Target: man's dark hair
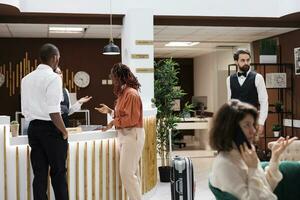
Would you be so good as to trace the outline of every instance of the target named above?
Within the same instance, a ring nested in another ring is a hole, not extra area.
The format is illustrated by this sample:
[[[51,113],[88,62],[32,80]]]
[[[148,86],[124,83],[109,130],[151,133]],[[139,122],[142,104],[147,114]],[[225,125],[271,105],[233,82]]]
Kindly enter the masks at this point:
[[[235,52],[233,56],[234,60],[234,61],[238,61],[240,53],[241,54],[248,54],[251,59],[251,55],[249,51],[247,50],[239,50]]]
[[[40,49],[40,59],[42,63],[48,63],[48,62],[53,56],[58,55],[59,55],[59,51],[57,47],[55,45],[48,43],[44,44]]]
[[[254,119],[255,124],[258,117],[258,113],[256,108],[251,105],[246,103],[242,103],[241,101],[237,100],[232,100],[229,102],[224,104],[219,110],[215,116],[209,133],[209,142],[211,147],[219,152],[222,151],[228,151],[232,150],[233,146],[233,140],[235,136],[240,121],[244,119],[246,115],[250,114]]]

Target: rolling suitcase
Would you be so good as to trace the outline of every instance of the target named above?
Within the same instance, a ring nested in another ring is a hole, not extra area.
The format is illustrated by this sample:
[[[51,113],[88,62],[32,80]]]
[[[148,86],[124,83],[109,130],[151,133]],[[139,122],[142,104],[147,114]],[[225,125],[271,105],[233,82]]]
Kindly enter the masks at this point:
[[[186,157],[182,157],[178,156],[172,157],[172,131],[173,130],[169,129],[169,144],[170,154],[172,159],[170,159],[171,163],[170,162],[171,169],[170,173],[171,191],[171,199],[174,200],[194,200],[194,180],[193,167],[191,159]]]
[[[171,165],[170,179],[171,181],[171,194],[172,200],[193,200],[194,198],[194,185],[193,166],[190,158],[184,157],[175,156],[172,160]]]

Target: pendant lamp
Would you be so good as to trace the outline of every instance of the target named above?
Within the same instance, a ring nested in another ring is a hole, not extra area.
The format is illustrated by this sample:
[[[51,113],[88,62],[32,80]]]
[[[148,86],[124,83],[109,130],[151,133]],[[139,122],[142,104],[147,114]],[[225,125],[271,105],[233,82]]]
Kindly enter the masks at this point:
[[[112,18],[111,1],[113,0],[110,0],[110,37],[109,44],[104,47],[103,50],[103,54],[106,55],[119,55],[120,53],[120,48],[116,45],[115,45],[113,41],[112,30]]]

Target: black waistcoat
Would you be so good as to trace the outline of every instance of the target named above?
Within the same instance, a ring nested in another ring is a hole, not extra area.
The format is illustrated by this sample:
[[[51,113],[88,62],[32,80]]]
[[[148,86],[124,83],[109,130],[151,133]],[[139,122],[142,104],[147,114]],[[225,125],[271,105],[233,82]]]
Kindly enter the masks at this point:
[[[241,87],[238,81],[238,77],[237,74],[232,74],[230,77],[231,98],[232,99],[237,99],[243,102],[249,103],[250,104],[256,107],[258,107],[259,104],[258,97],[257,89],[255,85],[256,72],[250,71],[252,72],[249,72],[242,86]]]

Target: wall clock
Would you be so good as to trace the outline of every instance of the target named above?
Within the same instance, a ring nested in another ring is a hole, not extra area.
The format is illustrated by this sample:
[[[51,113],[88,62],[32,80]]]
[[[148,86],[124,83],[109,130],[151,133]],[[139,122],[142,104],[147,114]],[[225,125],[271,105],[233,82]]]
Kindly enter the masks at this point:
[[[90,81],[90,77],[88,73],[83,71],[79,71],[75,74],[74,78],[74,82],[78,87],[83,88],[87,87],[89,85]]]

